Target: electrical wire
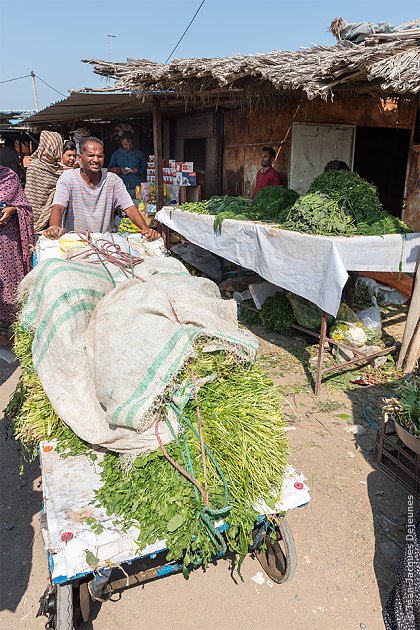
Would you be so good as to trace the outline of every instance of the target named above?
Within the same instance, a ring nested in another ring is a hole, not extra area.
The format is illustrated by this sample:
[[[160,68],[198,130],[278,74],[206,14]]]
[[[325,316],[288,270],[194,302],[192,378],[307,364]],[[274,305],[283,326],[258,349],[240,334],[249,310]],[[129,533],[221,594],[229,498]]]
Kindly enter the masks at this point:
[[[62,96],[66,98],[68,96],[64,94],[50,85],[45,81],[38,75],[35,75],[37,79],[38,79],[47,86],[51,89],[56,92]]]
[[[27,75],[26,75],[19,77],[7,80],[0,81],[0,84],[4,84],[4,83],[16,81],[21,79],[26,78],[32,76],[29,74]]]
[[[198,14],[205,1],[206,0],[202,0],[201,4],[200,5],[191,20],[177,43],[169,55],[164,64],[168,63],[169,60],[172,56],[175,51],[178,47],[187,32]]]

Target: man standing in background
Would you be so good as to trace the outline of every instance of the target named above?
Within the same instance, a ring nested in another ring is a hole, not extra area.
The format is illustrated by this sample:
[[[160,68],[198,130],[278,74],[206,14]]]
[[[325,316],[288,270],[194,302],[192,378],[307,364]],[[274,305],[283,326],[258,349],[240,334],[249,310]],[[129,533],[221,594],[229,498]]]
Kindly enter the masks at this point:
[[[260,161],[261,168],[257,171],[256,180],[256,184],[253,196],[254,197],[259,190],[268,186],[277,186],[281,185],[279,173],[273,168],[272,164],[276,156],[275,150],[271,147],[264,147],[261,152],[261,163]]]
[[[139,150],[134,148],[134,135],[130,132],[124,132],[121,137],[121,148],[117,150],[112,154],[108,168],[109,171],[120,176],[124,183],[130,195],[134,197],[136,187],[146,180],[146,160],[144,154]]]

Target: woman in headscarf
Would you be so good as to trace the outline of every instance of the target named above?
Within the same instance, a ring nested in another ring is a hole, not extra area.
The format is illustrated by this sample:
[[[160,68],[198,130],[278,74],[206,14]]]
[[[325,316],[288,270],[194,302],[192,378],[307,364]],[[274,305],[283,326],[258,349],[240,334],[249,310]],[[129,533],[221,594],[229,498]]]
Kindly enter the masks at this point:
[[[39,145],[36,151],[32,154],[30,162],[27,168],[25,192],[27,198],[32,208],[35,234],[39,234],[48,224],[57,181],[63,170],[61,163],[63,151],[63,141],[59,133],[45,130],[41,132]]]
[[[0,345],[7,345],[9,341],[8,330],[15,318],[17,309],[17,288],[19,283],[30,270],[31,256],[31,247],[34,241],[32,214],[31,208],[19,182],[18,176],[9,168],[0,166]]]

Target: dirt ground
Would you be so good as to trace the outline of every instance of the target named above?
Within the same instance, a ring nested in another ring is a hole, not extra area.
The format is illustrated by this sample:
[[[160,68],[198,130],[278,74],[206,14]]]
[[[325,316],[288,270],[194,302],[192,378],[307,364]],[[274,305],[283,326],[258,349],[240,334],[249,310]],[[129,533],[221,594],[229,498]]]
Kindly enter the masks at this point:
[[[288,518],[296,542],[298,558],[297,571],[293,580],[282,585],[255,584],[251,579],[262,567],[248,556],[243,567],[243,582],[231,578],[227,561],[220,560],[205,573],[197,570],[187,582],[180,574],[127,590],[101,606],[95,604],[93,621],[82,628],[97,630],[114,630],[145,626],[165,630],[227,630],[256,628],[302,630],[378,630],[383,628],[382,608],[394,583],[396,567],[405,535],[408,493],[372,466],[376,425],[380,420],[381,395],[387,390],[383,383],[362,387],[349,383],[361,372],[357,370],[329,380],[318,399],[312,392],[312,378],[316,362],[316,346],[309,346],[301,337],[291,340],[253,328],[261,337],[262,360],[285,396],[284,409],[287,422],[291,465],[305,474],[311,493],[311,501],[307,507],[290,512]],[[37,630],[44,627],[45,619],[35,617],[40,597],[48,583],[47,563],[39,528],[41,497],[39,470],[37,462],[27,467],[23,481],[19,476],[19,457],[16,443],[7,437],[1,422],[1,588],[0,627],[5,630]],[[0,410],[4,407],[18,379],[17,365],[9,367],[0,361]],[[357,437],[345,430],[351,424],[363,425],[365,432]],[[400,333],[400,317],[393,317],[393,331]],[[381,370],[386,382],[389,368]]]

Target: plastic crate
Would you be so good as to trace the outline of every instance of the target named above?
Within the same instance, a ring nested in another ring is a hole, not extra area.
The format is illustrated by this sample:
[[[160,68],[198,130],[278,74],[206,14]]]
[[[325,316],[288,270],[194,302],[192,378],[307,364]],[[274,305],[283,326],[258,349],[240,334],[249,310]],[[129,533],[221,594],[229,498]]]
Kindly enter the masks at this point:
[[[374,465],[391,479],[397,482],[417,498],[420,498],[420,456],[415,453],[400,440],[396,433],[393,421],[385,416],[382,423],[378,430],[376,438],[374,457]]]

